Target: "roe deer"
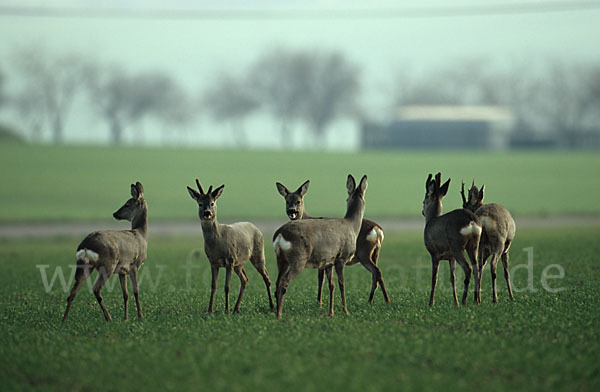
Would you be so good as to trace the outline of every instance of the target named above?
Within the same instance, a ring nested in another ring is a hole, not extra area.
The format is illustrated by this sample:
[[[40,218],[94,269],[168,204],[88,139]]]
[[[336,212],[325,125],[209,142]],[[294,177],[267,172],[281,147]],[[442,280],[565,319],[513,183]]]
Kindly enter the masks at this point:
[[[138,295],[138,285],[137,278],[139,269],[145,260],[147,252],[147,205],[143,195],[144,189],[140,182],[131,185],[131,198],[119,209],[112,215],[119,220],[127,220],[131,222],[131,230],[109,230],[97,231],[90,234],[78,245],[76,254],[77,264],[74,285],[67,300],[67,305],[62,322],[67,320],[72,302],[82,285],[94,269],[98,269],[98,277],[94,286],[93,291],[107,322],[112,319],[103,302],[100,292],[103,286],[114,273],[118,273],[123,293],[124,305],[124,320],[128,315],[128,296],[126,276],[129,275],[133,289],[137,308],[138,319],[143,318]]]
[[[426,223],[424,231],[424,243],[431,256],[432,264],[432,284],[429,305],[433,307],[435,290],[437,283],[437,275],[440,260],[449,260],[450,268],[450,277],[453,293],[454,304],[458,305],[455,283],[455,260],[463,268],[465,275],[462,303],[465,306],[471,274],[471,269],[464,255],[465,249],[469,257],[474,270],[475,284],[474,302],[479,304],[479,278],[477,260],[478,245],[482,229],[479,220],[475,214],[465,209],[457,209],[442,215],[442,200],[448,190],[450,178],[441,186],[441,173],[437,173],[434,180],[430,173],[426,182],[426,193],[422,213],[426,219]]]
[[[223,267],[226,269],[225,285],[225,311],[229,313],[229,290],[232,270],[239,276],[241,286],[237,301],[234,307],[234,313],[239,312],[242,298],[248,282],[248,278],[244,270],[245,261],[249,260],[262,277],[266,285],[270,308],[274,308],[270,287],[271,283],[265,266],[264,243],[263,235],[256,226],[248,222],[240,222],[228,225],[217,223],[216,200],[222,195],[224,184],[212,191],[212,184],[205,194],[198,179],[196,181],[199,192],[187,186],[189,194],[198,204],[202,230],[204,239],[204,250],[211,266],[212,277],[210,298],[208,312],[213,314],[213,306],[219,269]]]
[[[491,254],[491,273],[493,292],[493,302],[497,303],[496,272],[498,262],[501,258],[504,269],[504,274],[510,299],[514,300],[510,279],[509,264],[509,249],[516,233],[516,225],[512,216],[508,210],[501,205],[494,203],[483,204],[484,194],[484,184],[479,190],[475,185],[473,180],[472,185],[468,192],[468,198],[465,197],[464,182],[462,183],[461,192],[463,203],[463,208],[467,209],[475,213],[480,219],[483,229],[479,245],[478,260],[480,280],[488,258]]]
[[[367,186],[367,177],[363,176],[357,188],[354,177],[348,175],[346,186],[348,194],[347,205],[347,210],[344,218],[330,218],[293,220],[280,227],[273,235],[273,246],[277,257],[278,273],[276,288],[277,318],[281,318],[285,293],[291,281],[305,268],[317,268],[326,272],[329,282],[330,299],[329,304],[329,315],[333,317],[333,268],[335,267],[341,296],[343,312],[348,314],[345,293],[343,267],[353,258],[356,247],[356,240],[360,230],[365,207],[364,196]]]
[[[390,301],[383,279],[381,271],[377,265],[380,250],[384,236],[384,231],[378,224],[370,220],[363,219],[357,239],[355,255],[346,265],[349,266],[359,263],[369,271],[372,275],[372,285],[368,303],[372,304],[375,291],[379,283],[385,300],[389,305]],[[276,186],[279,193],[284,197],[286,204],[286,213],[290,220],[309,219],[314,219],[305,211],[303,198],[307,191],[310,181],[306,180],[296,191],[292,192],[281,183],[276,182]],[[322,292],[324,273],[324,269],[318,269],[318,276],[317,300],[320,306],[322,303]]]

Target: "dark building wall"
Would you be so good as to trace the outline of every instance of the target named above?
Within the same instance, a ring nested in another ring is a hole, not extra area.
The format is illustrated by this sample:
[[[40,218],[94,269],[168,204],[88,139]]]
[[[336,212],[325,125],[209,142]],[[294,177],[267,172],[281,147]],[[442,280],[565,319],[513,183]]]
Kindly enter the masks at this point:
[[[492,131],[489,123],[484,121],[395,121],[386,126],[377,124],[364,124],[362,135],[363,147],[368,148],[475,148],[489,148],[494,147]]]

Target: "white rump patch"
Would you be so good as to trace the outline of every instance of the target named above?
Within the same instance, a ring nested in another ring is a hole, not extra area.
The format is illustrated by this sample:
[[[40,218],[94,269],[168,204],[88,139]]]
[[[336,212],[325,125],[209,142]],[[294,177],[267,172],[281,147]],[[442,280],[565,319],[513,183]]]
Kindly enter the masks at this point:
[[[87,264],[91,262],[92,263],[98,262],[97,261],[99,257],[98,253],[95,252],[89,249],[80,249],[76,254],[76,259],[77,261],[81,261]]]
[[[279,254],[281,250],[285,251],[290,250],[292,247],[292,243],[289,241],[285,240],[281,233],[279,234],[274,241],[273,244],[276,254]]]
[[[468,236],[473,234],[478,235],[480,235],[482,231],[482,228],[473,221],[470,221],[468,225],[464,227],[460,230],[460,234],[464,236]]]
[[[375,243],[379,243],[379,244],[383,241],[384,237],[383,231],[379,228],[378,227],[374,227],[369,233],[366,237],[366,239],[370,242]]]
[[[373,228],[369,233],[366,238],[369,242],[376,242],[377,240],[378,234],[376,228]]]
[[[496,223],[496,221],[492,218],[488,216],[481,216],[480,219],[483,227],[490,228],[491,228],[495,227]]]

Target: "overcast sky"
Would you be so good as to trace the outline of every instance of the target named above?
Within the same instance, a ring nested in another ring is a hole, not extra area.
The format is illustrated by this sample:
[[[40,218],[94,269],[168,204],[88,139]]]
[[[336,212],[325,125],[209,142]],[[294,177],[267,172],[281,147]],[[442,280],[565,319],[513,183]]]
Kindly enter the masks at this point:
[[[100,8],[112,10],[124,7],[128,10],[191,10],[197,13],[163,13],[154,13],[149,17],[133,17],[129,14],[109,13],[105,14],[78,12],[87,8],[98,9],[98,1],[76,0],[41,1],[25,0],[0,0],[0,67],[8,70],[11,53],[17,48],[34,44],[44,46],[51,52],[78,52],[103,62],[120,64],[132,70],[158,69],[173,73],[193,94],[221,70],[241,70],[268,48],[280,46],[303,49],[334,49],[342,51],[361,68],[367,104],[375,111],[384,104],[383,90],[389,87],[392,76],[399,69],[408,67],[414,72],[434,68],[462,58],[487,58],[498,66],[555,59],[582,62],[600,62],[598,39],[600,35],[600,2],[574,1],[568,10],[560,10],[568,1],[496,1],[492,0],[416,1],[270,1],[224,1],[188,0],[162,1],[102,1]],[[214,15],[197,11],[214,9],[215,5],[234,12]],[[68,10],[46,16],[37,8]],[[247,9],[264,12],[256,14],[235,14]],[[289,10],[302,10],[299,14],[288,14]],[[272,12],[284,9],[280,15]]]

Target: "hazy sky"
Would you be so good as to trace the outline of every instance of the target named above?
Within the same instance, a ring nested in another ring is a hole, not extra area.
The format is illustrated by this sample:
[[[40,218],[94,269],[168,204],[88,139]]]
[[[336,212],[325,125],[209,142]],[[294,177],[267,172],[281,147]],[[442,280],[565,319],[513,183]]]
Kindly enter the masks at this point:
[[[165,7],[163,1],[126,1],[127,9],[178,9],[201,10],[220,8],[234,10],[247,9],[268,11],[258,18],[222,14],[219,18],[211,18],[201,12],[193,18],[137,18],[78,14],[72,18],[68,13],[50,17],[17,14],[12,7],[63,7],[70,10],[97,6],[98,1],[76,0],[51,1],[0,0],[0,68],[9,70],[11,54],[15,48],[34,44],[44,46],[51,52],[78,52],[102,62],[120,64],[132,70],[165,70],[176,76],[191,93],[197,93],[207,81],[223,70],[241,70],[254,61],[259,54],[270,47],[283,46],[305,49],[321,48],[341,50],[361,68],[367,105],[374,111],[381,109],[389,95],[389,86],[396,70],[408,67],[415,73],[464,58],[480,57],[489,59],[499,67],[513,63],[544,60],[548,58],[582,62],[600,61],[600,2],[574,2],[583,6],[580,10],[556,11],[556,5],[568,3],[564,1],[397,1],[393,2],[373,1],[209,1],[175,0]],[[309,10],[303,17],[277,19],[267,12],[281,8]],[[441,16],[437,13],[450,3],[460,16]],[[115,0],[101,2],[103,9],[118,9],[125,2]],[[358,10],[346,17],[340,11],[364,9],[368,17],[363,18]],[[389,17],[394,9],[407,16]],[[508,8],[490,8],[490,12],[478,12],[491,6]],[[546,12],[530,12],[534,6]],[[467,15],[473,10],[480,15]]]

